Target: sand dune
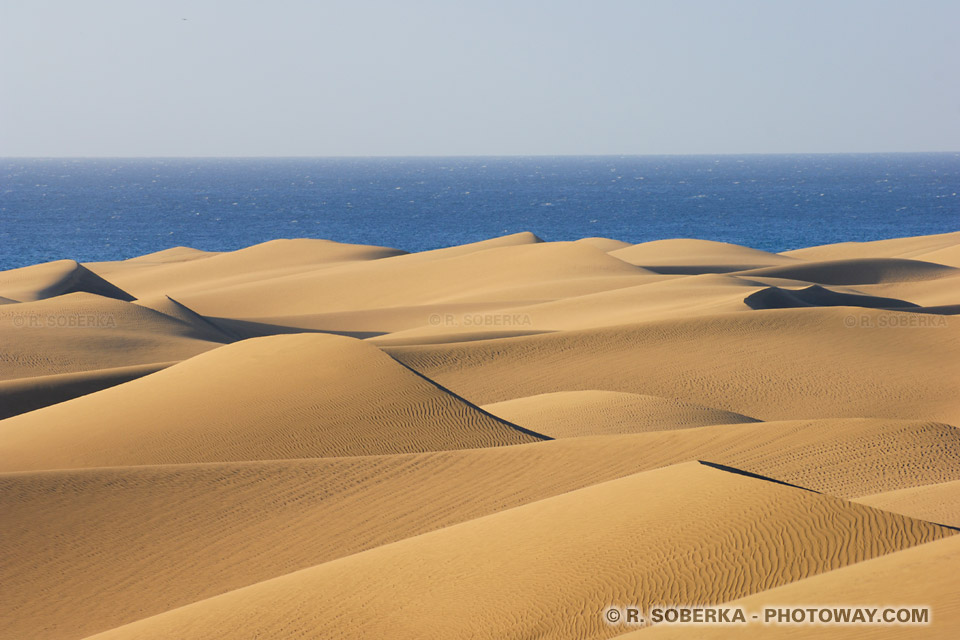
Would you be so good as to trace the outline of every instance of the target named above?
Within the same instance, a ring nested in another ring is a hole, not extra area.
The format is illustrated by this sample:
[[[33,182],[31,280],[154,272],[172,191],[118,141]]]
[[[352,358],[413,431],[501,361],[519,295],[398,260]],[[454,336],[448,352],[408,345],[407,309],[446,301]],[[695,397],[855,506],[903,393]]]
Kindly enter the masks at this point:
[[[226,336],[212,334],[208,323],[188,321],[144,306],[84,292],[68,294],[34,302],[0,306],[0,341],[4,345],[0,357],[0,380],[63,374],[182,360],[220,345],[229,340]]]
[[[589,390],[549,393],[484,405],[485,410],[510,422],[554,438],[630,433],[756,421],[751,418],[734,413],[660,397],[608,391]]]
[[[0,471],[24,470],[375,454],[515,444],[541,439],[485,413],[403,367],[372,346],[351,338],[319,334],[302,334],[250,340],[231,345],[126,384],[0,422]]]
[[[746,297],[744,301],[751,309],[767,309],[824,306],[839,306],[905,310],[909,308],[919,306],[909,302],[892,298],[884,298],[876,296],[860,295],[835,291],[818,285],[812,285],[805,288],[794,290],[777,287],[770,287],[756,292]]]
[[[661,273],[671,273],[693,275],[704,273],[722,273],[760,267],[797,263],[797,259],[785,255],[775,254],[731,244],[706,240],[686,239],[671,239],[642,243],[610,252],[611,255],[632,264],[654,270]]]
[[[146,254],[115,263],[93,263],[98,265],[117,264],[146,263],[159,264],[175,262],[182,262],[216,256],[222,252],[215,252],[205,251],[189,247],[179,246],[163,250]]]
[[[955,637],[960,620],[960,582],[956,578],[957,559],[960,555],[960,537],[953,536],[869,560],[731,602],[748,610],[761,610],[765,607],[788,606],[864,606],[872,608],[884,606],[929,607],[932,613],[930,625],[839,625],[827,626],[787,625],[751,626],[744,629],[727,629],[715,627],[679,628],[652,627],[617,637],[639,640],[667,638],[690,638],[692,630],[700,638],[756,637],[761,632],[764,638],[879,638],[888,639],[939,638],[947,640]]]
[[[425,323],[374,339],[380,345],[435,344],[470,340],[480,338],[508,337],[492,335],[496,331],[513,330],[515,335],[563,330],[599,328],[658,319],[677,318],[750,310],[743,302],[744,297],[765,286],[762,282],[732,276],[707,274],[694,276],[652,275],[639,278],[636,285],[580,295],[576,294],[536,304],[504,305],[489,309],[491,322],[484,322],[484,316],[455,309],[441,318],[451,317],[451,322]],[[499,319],[505,326],[496,325]]]
[[[0,295],[9,300],[21,302],[28,302],[45,299],[67,294],[84,292],[127,301],[133,300],[132,296],[73,260],[61,260],[53,262],[0,272]]]
[[[574,242],[590,245],[608,253],[619,249],[623,249],[632,246],[629,243],[615,239],[599,237],[590,237],[577,240]]]
[[[960,478],[956,456],[960,435],[955,428],[939,425],[860,420],[814,422],[751,423],[625,435],[572,438],[514,446],[400,455],[98,469],[0,474],[0,508],[9,515],[0,542],[22,552],[6,554],[4,601],[12,604],[23,632],[42,622],[49,637],[77,637],[78,618],[88,634],[341,557],[605,481],[673,464],[706,459],[783,481],[839,495],[859,495]]]
[[[214,288],[263,279],[288,273],[310,270],[336,264],[370,260],[397,255],[405,252],[389,248],[339,243],[326,240],[302,239],[279,239],[231,252],[196,257],[189,251],[177,251],[174,256],[154,254],[118,263],[94,263],[89,267],[103,274],[138,297],[166,295],[177,295],[185,291]],[[182,260],[184,253],[193,259]]]
[[[101,634],[96,638],[224,638],[244,635],[318,637],[485,637],[496,638],[613,636],[598,614],[606,605],[626,599],[647,604],[660,601],[721,602],[953,534],[951,530],[836,499],[690,463],[615,480],[374,549],[199,602]],[[775,534],[787,526],[796,533],[785,538]]]
[[[874,507],[954,527],[960,528],[960,480],[943,482],[884,492],[860,497],[855,501]]]
[[[159,371],[176,363],[154,363],[42,376],[18,378],[12,380],[0,381],[0,420],[23,413],[92,393]]]
[[[670,397],[766,420],[863,416],[927,419],[960,424],[960,407],[944,380],[960,380],[960,324],[944,317],[929,319],[913,314],[866,309],[805,308],[757,311],[646,323],[461,344],[386,347],[387,351],[406,364],[474,402],[486,404],[549,392],[598,389]]]
[[[815,261],[841,259],[868,258],[916,258],[927,260],[924,256],[933,252],[960,246],[960,232],[942,234],[891,239],[869,242],[851,242],[811,247],[782,252],[783,256]]]
[[[0,273],[0,628],[0,638],[27,638],[614,637],[632,628],[607,625],[601,616],[607,605],[720,603],[916,603],[933,605],[931,636],[949,637],[956,623],[956,528],[960,526],[960,323],[960,233],[810,248],[775,254],[718,242],[674,239],[631,245],[607,237],[555,243],[521,233],[422,253],[312,239],[279,240],[225,253],[178,247],[125,260],[81,265],[68,260]],[[913,629],[782,627],[763,627],[763,635],[911,635]],[[659,628],[640,633],[705,637],[731,629]]]
[[[623,262],[589,245],[570,243],[528,243],[475,250],[467,253],[439,254],[426,259],[422,254],[362,262],[182,295],[181,302],[205,315],[243,317],[260,317],[354,310],[439,303],[496,302],[511,303],[539,301],[628,286],[650,272]]]
[[[771,267],[741,271],[740,275],[751,277],[776,277],[827,285],[861,285],[930,280],[960,275],[960,270],[955,268],[923,261],[892,258],[866,258],[862,259],[833,260],[794,265]]]

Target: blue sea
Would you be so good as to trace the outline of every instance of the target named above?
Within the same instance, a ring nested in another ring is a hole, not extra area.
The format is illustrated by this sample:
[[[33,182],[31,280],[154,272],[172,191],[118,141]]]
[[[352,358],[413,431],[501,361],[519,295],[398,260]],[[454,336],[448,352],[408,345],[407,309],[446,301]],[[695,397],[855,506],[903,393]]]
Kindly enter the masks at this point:
[[[950,232],[960,228],[960,153],[914,154],[405,158],[180,159],[0,159],[0,270],[62,258],[90,261],[122,259],[178,245],[210,250],[231,250],[276,238],[313,237],[421,251],[528,230],[549,241],[593,236],[613,237],[633,243],[673,237],[706,238],[775,251],[820,244]]]

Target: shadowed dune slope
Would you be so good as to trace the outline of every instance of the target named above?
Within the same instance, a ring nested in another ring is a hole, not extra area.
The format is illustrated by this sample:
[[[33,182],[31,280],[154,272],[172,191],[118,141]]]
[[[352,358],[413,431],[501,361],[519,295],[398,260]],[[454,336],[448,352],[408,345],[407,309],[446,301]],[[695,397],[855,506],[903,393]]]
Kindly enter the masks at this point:
[[[52,262],[15,269],[0,272],[0,296],[22,302],[31,302],[70,293],[84,292],[127,301],[133,300],[133,296],[73,260],[61,260]]]
[[[957,563],[960,558],[960,536],[951,536],[829,572],[731,602],[750,611],[762,611],[764,607],[844,606],[885,607],[931,607],[930,625],[771,625],[767,626],[751,625],[740,629],[700,626],[695,629],[697,638],[715,639],[760,637],[769,638],[905,639],[924,638],[950,640],[955,638],[960,624],[960,581],[956,579]],[[656,640],[668,638],[690,638],[690,628],[668,628],[662,626],[639,630],[619,637],[631,640]]]
[[[448,388],[480,405],[550,392],[599,389],[674,398],[766,420],[859,416],[917,418],[960,424],[960,407],[945,380],[960,380],[960,324],[952,318],[865,309],[807,308],[737,313],[469,343],[386,348],[394,357]]]
[[[23,413],[92,393],[159,371],[175,363],[155,363],[43,376],[20,378],[10,380],[0,381],[0,420]]]
[[[837,292],[819,285],[812,286],[796,290],[777,287],[769,287],[751,294],[744,299],[744,303],[752,309],[765,309],[828,306],[840,306],[874,308],[906,308],[919,306],[909,302],[897,299]]]
[[[719,603],[952,534],[952,530],[802,490],[688,463],[611,481],[363,552],[177,609],[99,635],[95,638],[229,638],[238,636],[355,637],[479,637],[500,638],[613,636],[616,631],[605,625],[598,613],[612,601]]]
[[[543,394],[485,405],[485,410],[510,422],[554,438],[631,433],[749,422],[756,422],[751,418],[734,413],[665,398],[610,391],[590,390]]]
[[[194,322],[140,305],[88,293],[73,293],[34,302],[0,306],[0,380],[61,374],[182,360],[230,341],[225,335],[211,332],[209,323],[201,319]]]
[[[158,296],[158,297],[138,299],[135,304],[157,311],[169,317],[180,321],[193,328],[197,334],[211,340],[226,342],[233,341],[238,337],[228,329],[219,325],[213,321],[198,314],[184,305],[167,296]]]
[[[20,470],[374,454],[516,444],[541,439],[485,413],[403,367],[375,347],[355,339],[322,334],[299,334],[249,340],[221,348],[142,379],[0,422],[0,470]]]
[[[916,260],[889,258],[864,258],[822,261],[746,270],[737,274],[748,277],[776,277],[827,285],[864,285],[927,280],[959,276],[960,270],[953,267]]]

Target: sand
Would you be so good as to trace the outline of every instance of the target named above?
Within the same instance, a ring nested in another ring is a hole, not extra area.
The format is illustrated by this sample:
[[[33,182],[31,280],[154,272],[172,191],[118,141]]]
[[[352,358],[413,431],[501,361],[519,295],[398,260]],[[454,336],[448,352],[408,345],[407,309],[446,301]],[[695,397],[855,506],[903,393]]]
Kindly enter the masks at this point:
[[[808,248],[777,254],[706,240],[674,239],[631,245],[608,237],[556,243],[522,233],[422,253],[312,239],[278,240],[226,253],[178,247],[121,261],[85,264],[64,260],[0,273],[0,638],[494,638],[725,637],[952,637],[960,622],[955,572],[960,569],[960,322],[960,233]],[[606,607],[655,604],[763,606],[884,604],[932,606],[933,624],[922,627],[881,626],[635,627],[604,622]]]

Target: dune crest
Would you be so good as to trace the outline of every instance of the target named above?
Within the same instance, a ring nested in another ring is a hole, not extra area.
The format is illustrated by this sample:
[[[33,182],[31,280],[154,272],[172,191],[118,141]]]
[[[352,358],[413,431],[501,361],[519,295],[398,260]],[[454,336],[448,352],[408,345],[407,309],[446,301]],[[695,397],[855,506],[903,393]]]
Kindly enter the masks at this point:
[[[144,378],[0,422],[0,471],[160,464],[378,454],[517,444],[544,439],[488,414],[405,368],[375,347],[355,339],[324,334],[297,334],[254,339],[222,347]]]
[[[0,272],[0,295],[12,301],[29,302],[51,298],[71,293],[89,293],[125,301],[134,300],[133,296],[98,275],[84,266],[73,260],[61,260],[53,262]]]

